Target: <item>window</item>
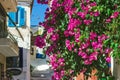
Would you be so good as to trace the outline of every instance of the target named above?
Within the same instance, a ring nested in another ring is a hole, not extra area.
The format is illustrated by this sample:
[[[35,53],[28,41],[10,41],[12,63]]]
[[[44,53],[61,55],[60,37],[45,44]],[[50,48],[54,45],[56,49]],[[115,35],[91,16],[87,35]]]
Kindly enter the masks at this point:
[[[19,48],[19,56],[9,57],[6,58],[6,67],[9,68],[22,68],[23,66],[23,48]]]
[[[22,27],[26,25],[26,15],[25,17],[26,14],[25,9],[21,7],[17,7],[17,12],[9,12],[8,14],[13,21],[17,26],[18,27]],[[8,26],[11,27],[15,27],[15,26],[9,18],[8,22]]]

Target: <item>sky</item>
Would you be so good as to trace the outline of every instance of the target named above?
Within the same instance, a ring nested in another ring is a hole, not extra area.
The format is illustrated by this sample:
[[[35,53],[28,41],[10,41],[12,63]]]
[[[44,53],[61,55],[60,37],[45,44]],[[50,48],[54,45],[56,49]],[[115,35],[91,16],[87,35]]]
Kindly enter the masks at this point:
[[[46,10],[46,7],[47,9],[48,5],[39,4],[38,5],[37,0],[34,0],[34,2],[31,16],[31,27],[32,25],[36,25],[36,26],[40,23],[38,22],[43,22],[44,20],[45,14],[44,14]]]

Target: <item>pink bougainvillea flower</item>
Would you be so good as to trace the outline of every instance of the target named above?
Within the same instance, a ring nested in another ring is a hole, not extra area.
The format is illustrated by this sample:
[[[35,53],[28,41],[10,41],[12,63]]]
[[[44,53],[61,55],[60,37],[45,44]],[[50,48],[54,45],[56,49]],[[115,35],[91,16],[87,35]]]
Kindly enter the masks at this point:
[[[61,78],[60,74],[58,72],[54,72],[54,74],[53,75],[55,80],[60,80]]]
[[[117,18],[119,14],[119,12],[115,12],[109,17],[112,18]]]
[[[34,44],[40,48],[42,48],[46,45],[45,40],[43,37],[37,36],[35,40],[35,43]]]
[[[61,73],[60,71],[61,76],[64,76],[65,72],[65,70],[61,70]]]
[[[75,70],[73,70],[68,71],[70,72],[71,75],[74,71]]]
[[[66,40],[65,43],[67,48],[70,44],[70,40]]]
[[[90,3],[90,5],[91,7],[96,6],[97,6],[96,2],[94,2]]]
[[[74,30],[75,27],[78,27],[76,26],[81,24],[81,21],[80,20],[71,18],[69,21],[68,25],[68,29],[66,30],[72,30],[70,31]]]
[[[54,27],[53,29],[52,27],[47,30],[48,33],[52,33],[54,31]]]
[[[69,51],[72,51],[73,47],[74,47],[74,43],[71,44],[69,40],[66,40],[65,43],[66,46]]]
[[[97,34],[94,32],[90,32],[90,39],[93,40],[97,37]]]
[[[88,12],[90,8],[90,6],[86,6],[83,4],[81,4],[81,9],[85,11],[86,12]]]
[[[106,50],[105,48],[105,53],[109,54],[110,52],[111,54],[112,49],[111,48],[107,48]]]
[[[106,60],[106,62],[110,63],[111,62],[111,58],[109,57],[107,57]]]
[[[108,19],[107,18],[105,22],[107,23],[110,23],[111,21],[111,19],[109,18]]]
[[[89,57],[89,61],[97,60],[97,58],[98,52],[94,52],[92,53],[91,53]]]
[[[89,65],[93,63],[92,62],[86,59],[84,62],[85,65]]]
[[[68,12],[69,17],[70,19],[73,14],[74,14],[77,9],[78,8],[70,8]]]
[[[65,37],[73,36],[74,34],[74,32],[73,31],[65,30],[64,33]]]
[[[83,20],[86,16],[86,12],[78,12],[77,15],[81,17]]]
[[[80,36],[80,33],[76,33],[74,37],[75,37],[75,42],[80,42],[80,38],[79,40]]]
[[[64,62],[65,61],[64,58],[60,58],[59,57],[58,62],[60,66],[64,66],[65,65]]]
[[[84,24],[88,25],[92,23],[92,20],[86,20],[86,19],[82,22],[84,22]]]
[[[59,34],[54,34],[52,35],[51,36],[51,40],[54,41],[58,40],[59,38]]]
[[[96,17],[100,15],[100,13],[101,12],[97,11],[95,12],[94,13],[95,18]]]

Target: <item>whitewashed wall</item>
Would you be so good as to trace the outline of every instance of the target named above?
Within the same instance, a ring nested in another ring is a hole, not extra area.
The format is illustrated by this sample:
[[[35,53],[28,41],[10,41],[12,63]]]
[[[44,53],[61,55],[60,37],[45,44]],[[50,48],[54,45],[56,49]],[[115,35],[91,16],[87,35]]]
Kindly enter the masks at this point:
[[[19,28],[20,31],[24,39],[23,41],[22,38],[16,34],[15,35],[13,28],[11,31],[10,29],[11,33],[13,29],[13,32],[12,34],[14,34],[17,40],[18,44],[19,47],[23,47],[23,70],[21,74],[17,76],[13,76],[13,79],[16,80],[30,80],[30,36],[31,38],[30,31],[30,8],[26,6],[22,6],[20,7],[24,7],[26,12],[26,19],[27,17],[26,22],[26,26],[23,28]]]

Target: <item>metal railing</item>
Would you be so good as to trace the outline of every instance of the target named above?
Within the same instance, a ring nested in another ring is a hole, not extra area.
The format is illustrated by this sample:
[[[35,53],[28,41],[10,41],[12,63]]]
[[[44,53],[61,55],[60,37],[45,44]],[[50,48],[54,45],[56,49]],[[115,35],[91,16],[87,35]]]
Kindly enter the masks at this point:
[[[14,42],[14,44],[18,45],[17,41],[14,37],[9,31],[8,33],[8,38],[11,39],[12,42]]]

